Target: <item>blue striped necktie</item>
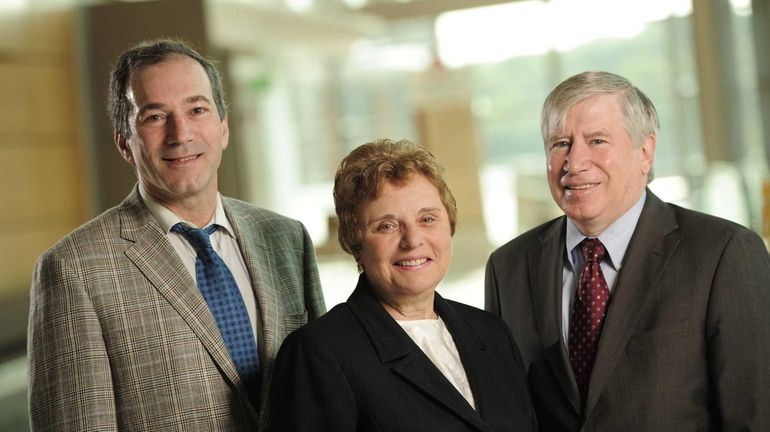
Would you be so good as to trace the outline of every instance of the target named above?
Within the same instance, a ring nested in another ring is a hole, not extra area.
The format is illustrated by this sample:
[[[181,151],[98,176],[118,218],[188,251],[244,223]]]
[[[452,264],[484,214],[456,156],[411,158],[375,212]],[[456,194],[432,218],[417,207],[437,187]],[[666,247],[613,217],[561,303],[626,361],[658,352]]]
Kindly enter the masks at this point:
[[[260,372],[260,364],[257,346],[245,304],[231,271],[223,260],[212,247],[209,236],[217,230],[217,225],[210,225],[202,230],[180,223],[176,223],[171,230],[182,235],[196,251],[195,273],[198,286],[215,320],[237,370],[246,385],[253,400],[258,401],[259,389],[261,381]]]

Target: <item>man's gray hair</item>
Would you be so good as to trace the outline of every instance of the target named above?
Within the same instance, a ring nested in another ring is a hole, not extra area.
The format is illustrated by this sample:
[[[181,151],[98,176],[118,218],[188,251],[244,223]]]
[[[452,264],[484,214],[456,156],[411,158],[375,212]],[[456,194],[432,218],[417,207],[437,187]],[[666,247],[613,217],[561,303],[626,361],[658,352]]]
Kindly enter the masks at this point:
[[[651,135],[657,136],[659,129],[659,120],[657,112],[653,104],[647,96],[625,78],[608,72],[600,72],[590,71],[575,75],[562,82],[550,92],[544,103],[541,118],[541,126],[544,143],[549,143],[562,130],[568,112],[577,103],[589,97],[601,94],[613,93],[618,95],[625,121],[625,127],[633,143],[641,148],[646,138]]]

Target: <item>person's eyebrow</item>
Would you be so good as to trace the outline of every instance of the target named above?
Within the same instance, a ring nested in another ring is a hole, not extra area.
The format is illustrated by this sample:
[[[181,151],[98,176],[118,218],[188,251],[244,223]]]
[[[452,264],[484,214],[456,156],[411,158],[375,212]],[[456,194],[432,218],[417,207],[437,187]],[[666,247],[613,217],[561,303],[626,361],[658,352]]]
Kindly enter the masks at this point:
[[[165,104],[161,103],[150,102],[142,106],[138,111],[137,115],[141,115],[143,113],[147,111],[154,110],[162,110],[165,106]],[[207,97],[203,95],[195,95],[184,98],[184,102],[188,104],[193,104],[197,102],[202,102],[206,103],[210,105],[212,104],[211,100]]]

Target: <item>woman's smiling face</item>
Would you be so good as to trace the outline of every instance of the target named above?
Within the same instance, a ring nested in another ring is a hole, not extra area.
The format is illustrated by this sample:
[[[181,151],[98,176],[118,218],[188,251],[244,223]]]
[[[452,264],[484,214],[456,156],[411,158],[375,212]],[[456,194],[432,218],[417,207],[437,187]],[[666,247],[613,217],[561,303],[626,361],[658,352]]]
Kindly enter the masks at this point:
[[[378,295],[386,300],[393,300],[400,303],[432,293],[449,268],[452,252],[452,236],[448,214],[440,198],[438,189],[424,175],[414,174],[402,182],[393,182],[386,180],[381,184],[376,198],[363,204],[360,211],[361,231],[361,248],[355,257]]]

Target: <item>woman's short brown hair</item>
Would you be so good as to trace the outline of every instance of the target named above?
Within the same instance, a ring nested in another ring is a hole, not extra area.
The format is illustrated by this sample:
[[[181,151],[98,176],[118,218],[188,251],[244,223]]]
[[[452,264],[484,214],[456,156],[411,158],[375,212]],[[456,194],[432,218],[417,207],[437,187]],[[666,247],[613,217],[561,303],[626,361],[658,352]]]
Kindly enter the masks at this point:
[[[407,140],[394,141],[389,139],[379,139],[373,142],[361,145],[349,153],[341,162],[336,172],[333,191],[336,212],[339,222],[338,239],[343,250],[355,256],[361,249],[359,218],[361,207],[366,202],[377,198],[383,181],[402,182],[417,174],[422,175],[438,189],[439,195],[448,215],[452,236],[455,231],[457,210],[455,200],[443,177],[444,169],[432,154],[424,147],[414,144]]]

